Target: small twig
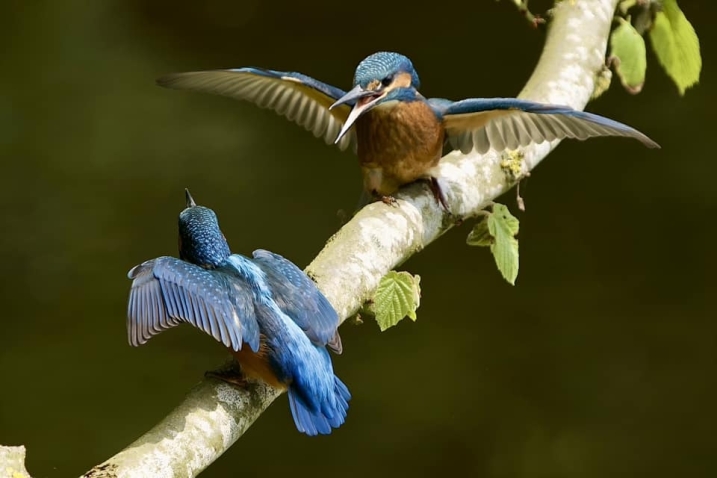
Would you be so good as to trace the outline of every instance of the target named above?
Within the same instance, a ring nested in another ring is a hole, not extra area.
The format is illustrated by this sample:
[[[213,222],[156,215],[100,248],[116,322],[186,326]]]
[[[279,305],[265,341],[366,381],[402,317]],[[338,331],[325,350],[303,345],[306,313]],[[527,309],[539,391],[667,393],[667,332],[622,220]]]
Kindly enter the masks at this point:
[[[529,0],[513,0],[513,2],[521,13],[533,27],[536,28],[540,25],[546,23],[546,20],[542,16],[538,14],[534,14],[529,10],[528,5]]]

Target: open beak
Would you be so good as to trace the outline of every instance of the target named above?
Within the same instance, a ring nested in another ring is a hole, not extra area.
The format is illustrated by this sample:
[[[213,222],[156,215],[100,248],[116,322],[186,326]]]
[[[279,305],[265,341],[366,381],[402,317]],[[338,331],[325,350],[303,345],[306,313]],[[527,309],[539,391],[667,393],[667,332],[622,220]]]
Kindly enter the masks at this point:
[[[359,84],[334,103],[330,106],[330,110],[337,106],[354,101],[356,101],[347,119],[337,137],[334,144],[338,143],[360,116],[374,107],[379,99],[383,96],[380,91],[368,90],[363,89]]]

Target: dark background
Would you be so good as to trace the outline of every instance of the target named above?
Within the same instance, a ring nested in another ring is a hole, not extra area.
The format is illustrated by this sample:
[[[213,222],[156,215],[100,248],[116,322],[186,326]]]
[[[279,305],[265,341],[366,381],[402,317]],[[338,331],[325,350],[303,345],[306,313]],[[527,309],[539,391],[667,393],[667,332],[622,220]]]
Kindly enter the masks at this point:
[[[160,420],[204,374],[227,357],[222,347],[190,327],[179,327],[134,350],[126,343],[125,318],[129,268],[147,258],[176,253],[176,219],[184,204],[183,187],[190,187],[197,201],[215,209],[234,251],[246,254],[259,247],[279,252],[304,268],[341,224],[337,211],[354,207],[361,187],[356,158],[326,145],[274,113],[222,97],[160,89],[153,79],[167,72],[252,65],[300,71],[348,90],[356,63],[375,50],[397,50],[411,57],[421,76],[423,94],[453,98],[515,95],[533,71],[545,33],[530,28],[508,1],[456,2],[407,6],[403,3],[219,1],[191,2],[130,0],[11,2],[0,19],[0,143],[2,162],[0,190],[0,258],[2,262],[0,356],[0,443],[27,445],[29,470],[36,477],[76,476],[120,450]],[[435,476],[446,472],[496,477],[715,476],[715,378],[717,347],[714,302],[715,234],[712,222],[717,203],[714,121],[714,2],[682,2],[700,37],[704,60],[702,83],[681,98],[650,52],[647,82],[641,95],[629,96],[617,83],[588,109],[639,128],[663,146],[657,151],[617,138],[565,142],[537,169],[522,190],[528,211],[520,214],[521,269],[516,288],[501,279],[487,250],[464,246],[471,224],[455,229],[401,267],[422,276],[423,297],[417,323],[405,322],[382,334],[373,322],[342,326],[345,351],[333,364],[354,395],[346,424],[329,437],[308,438],[296,432],[284,396],[203,476],[211,477],[286,473],[353,476]],[[516,212],[513,193],[501,199]]]

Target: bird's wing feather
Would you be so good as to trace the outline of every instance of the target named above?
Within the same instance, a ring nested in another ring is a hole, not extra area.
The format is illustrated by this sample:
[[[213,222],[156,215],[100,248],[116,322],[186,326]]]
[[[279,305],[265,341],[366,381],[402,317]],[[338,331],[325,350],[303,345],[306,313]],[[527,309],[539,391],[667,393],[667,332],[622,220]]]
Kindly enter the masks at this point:
[[[251,102],[263,108],[271,109],[303,127],[330,144],[334,142],[349,114],[352,104],[343,104],[329,111],[330,106],[346,93],[342,90],[302,74],[293,72],[284,72],[249,67],[234,69],[188,72],[171,74],[158,79],[157,84],[170,88],[204,92],[226,96]],[[355,133],[351,131],[338,142],[339,149],[344,150],[351,146],[355,149]]]
[[[230,284],[227,276],[220,273],[212,273],[200,267],[172,257],[165,256],[142,263],[129,271],[128,277],[133,280],[129,298],[127,327],[130,345],[137,346],[143,344],[155,335],[182,322],[190,323],[233,350],[240,350],[244,341],[256,352],[259,347],[259,330],[254,311],[254,305],[248,291],[242,293]]]
[[[547,105],[523,100],[507,98],[495,98],[491,99],[467,99],[447,105],[444,100],[437,100],[433,106],[442,113],[449,142],[454,149],[458,149],[465,154],[473,150],[482,154],[492,148],[498,151],[506,149],[514,149],[534,143],[566,138],[584,139],[600,136],[618,136],[635,138],[649,147],[656,148],[660,146],[642,133],[622,123],[591,113],[575,110],[566,106]]]
[[[331,347],[336,353],[341,353],[342,347],[340,336],[338,332],[339,318],[333,307],[319,290],[314,282],[300,269],[290,261],[279,255],[265,250],[260,249],[253,252],[253,260],[265,273],[270,279],[274,300],[283,312],[293,320],[306,334],[312,342]]]
[[[436,112],[438,116],[442,116],[448,108],[454,104],[454,101],[442,98],[428,98],[426,101],[432,109]]]

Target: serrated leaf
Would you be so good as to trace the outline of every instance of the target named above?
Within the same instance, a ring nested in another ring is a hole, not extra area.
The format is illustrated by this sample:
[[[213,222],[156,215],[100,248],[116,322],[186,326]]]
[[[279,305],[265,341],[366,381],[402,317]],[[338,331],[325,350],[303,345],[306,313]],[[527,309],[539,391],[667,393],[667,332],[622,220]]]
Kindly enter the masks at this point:
[[[494,240],[490,233],[488,229],[487,217],[476,224],[472,230],[469,234],[466,240],[467,244],[471,246],[489,246],[493,244]]]
[[[698,83],[702,65],[699,40],[694,29],[677,4],[676,0],[664,0],[662,11],[657,13],[650,34],[651,43],[659,62],[675,83],[679,91],[680,95],[684,95],[686,89]]]
[[[499,220],[506,225],[511,236],[517,235],[519,231],[519,220],[514,216],[511,213],[507,206],[502,204],[496,203],[493,206],[493,211],[491,216],[498,216],[493,218],[495,220]],[[495,235],[492,231],[491,234]]]
[[[372,308],[381,331],[384,331],[395,325],[407,316],[414,321],[417,319],[416,310],[420,304],[420,276],[414,276],[406,272],[391,271],[382,278],[374,296]]]
[[[635,94],[640,92],[644,83],[647,63],[646,60],[646,49],[644,39],[630,23],[624,19],[620,19],[620,24],[613,32],[610,38],[611,52],[611,58],[621,82],[628,92]]]
[[[488,218],[487,224],[490,235],[494,237],[494,242],[490,247],[497,266],[502,275],[510,284],[514,285],[518,274],[519,264],[519,258],[518,241],[515,237],[519,230],[519,220],[512,215],[506,206],[496,203],[493,207],[493,211]]]

